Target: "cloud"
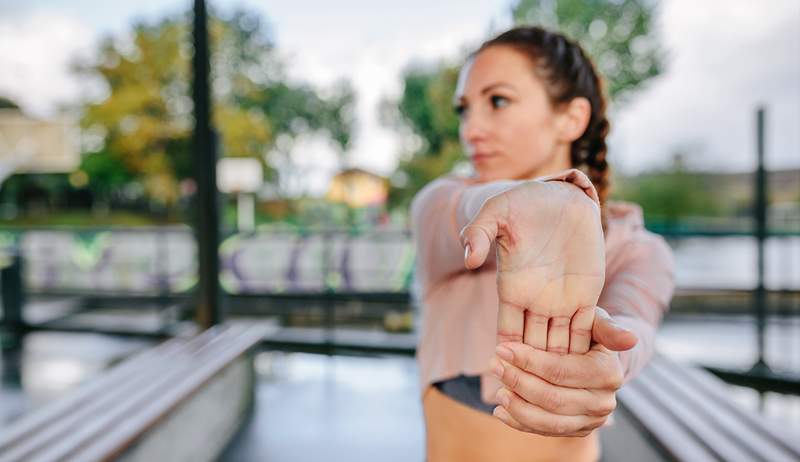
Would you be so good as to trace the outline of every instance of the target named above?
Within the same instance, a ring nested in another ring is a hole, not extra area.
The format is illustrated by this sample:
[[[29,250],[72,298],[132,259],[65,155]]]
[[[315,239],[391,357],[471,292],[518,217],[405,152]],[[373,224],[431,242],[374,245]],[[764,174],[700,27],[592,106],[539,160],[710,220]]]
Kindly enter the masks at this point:
[[[664,165],[675,150],[689,148],[689,164],[697,168],[732,171],[751,170],[755,161],[755,109],[762,104],[767,110],[767,162],[769,168],[800,167],[800,60],[800,5],[793,0],[761,2],[704,1],[701,7],[689,0],[674,0],[663,5],[659,22],[661,35],[670,56],[665,74],[659,77],[637,96],[634,103],[620,111],[616,118],[611,143],[611,158],[618,168],[629,173]]]
[[[78,57],[91,56],[95,41],[94,31],[87,25],[70,16],[55,12],[41,11],[35,11],[22,14],[4,14],[0,20],[0,70],[0,94],[17,102],[25,111],[38,116],[49,116],[55,113],[59,105],[75,101],[84,90],[84,86],[69,70],[70,64]]]

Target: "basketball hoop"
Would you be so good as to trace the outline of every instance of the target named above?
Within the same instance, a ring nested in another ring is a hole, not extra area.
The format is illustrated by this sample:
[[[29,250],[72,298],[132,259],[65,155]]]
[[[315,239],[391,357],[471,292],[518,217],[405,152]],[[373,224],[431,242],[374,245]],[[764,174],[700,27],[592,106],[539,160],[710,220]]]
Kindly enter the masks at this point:
[[[62,119],[47,121],[30,118],[17,109],[0,109],[0,185],[8,177],[16,173],[70,173],[80,166],[80,155],[71,124]]]

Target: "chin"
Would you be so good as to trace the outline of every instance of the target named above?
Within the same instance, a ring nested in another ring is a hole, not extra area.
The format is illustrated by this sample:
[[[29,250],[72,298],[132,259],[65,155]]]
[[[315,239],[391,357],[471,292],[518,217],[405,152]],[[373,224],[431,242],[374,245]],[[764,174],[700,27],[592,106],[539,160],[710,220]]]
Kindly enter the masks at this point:
[[[505,172],[497,170],[483,169],[475,169],[475,176],[479,182],[487,182],[509,179],[513,178],[510,176]]]

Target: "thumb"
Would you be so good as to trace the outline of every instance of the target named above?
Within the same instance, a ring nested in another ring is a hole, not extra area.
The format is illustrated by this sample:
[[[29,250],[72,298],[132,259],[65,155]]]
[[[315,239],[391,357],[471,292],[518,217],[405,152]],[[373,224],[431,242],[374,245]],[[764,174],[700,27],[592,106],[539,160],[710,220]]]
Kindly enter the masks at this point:
[[[624,351],[629,350],[635,346],[638,341],[637,336],[631,331],[617,324],[605,310],[598,307],[592,328],[592,337],[595,342],[613,351]]]
[[[461,242],[465,249],[464,258],[465,267],[469,269],[474,269],[480,267],[486,260],[491,249],[492,242],[496,240],[498,232],[498,225],[496,217],[494,201],[489,198],[483,205],[474,218],[461,230],[460,234]]]

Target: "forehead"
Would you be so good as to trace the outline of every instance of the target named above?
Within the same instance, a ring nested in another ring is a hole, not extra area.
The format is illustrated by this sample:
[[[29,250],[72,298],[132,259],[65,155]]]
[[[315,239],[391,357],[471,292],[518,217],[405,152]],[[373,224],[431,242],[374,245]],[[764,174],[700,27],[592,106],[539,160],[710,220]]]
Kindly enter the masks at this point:
[[[539,81],[534,72],[534,68],[529,58],[521,52],[505,46],[493,46],[482,51],[472,58],[462,67],[455,94],[456,98],[468,96],[474,93],[479,93],[485,86],[500,82],[510,84],[521,90],[532,85],[540,85]]]

